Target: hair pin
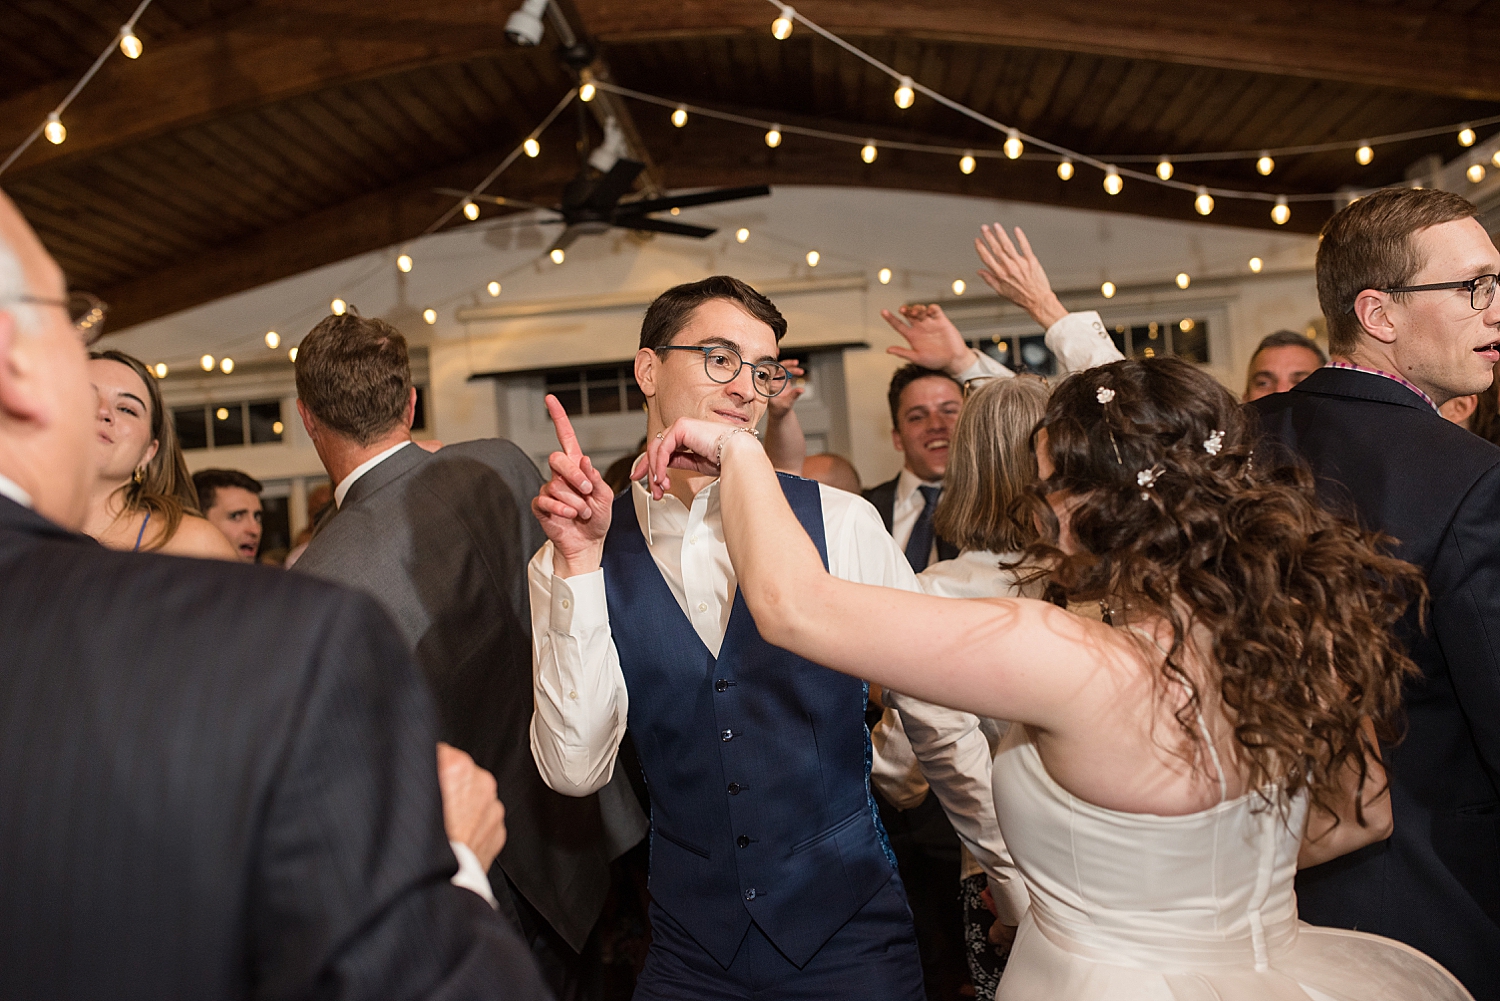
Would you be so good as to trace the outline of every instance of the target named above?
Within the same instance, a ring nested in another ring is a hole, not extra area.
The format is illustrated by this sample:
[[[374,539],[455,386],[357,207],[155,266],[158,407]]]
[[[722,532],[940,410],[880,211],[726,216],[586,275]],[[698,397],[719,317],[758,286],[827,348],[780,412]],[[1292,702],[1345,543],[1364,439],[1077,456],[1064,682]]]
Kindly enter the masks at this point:
[[[1225,431],[1216,429],[1204,440],[1203,445],[1205,452],[1212,456],[1217,456],[1222,449],[1225,436]]]
[[[1141,496],[1143,500],[1149,500],[1151,495],[1147,492],[1153,487],[1160,474],[1160,468],[1158,464],[1138,472],[1136,477],[1138,485],[1142,487]]]

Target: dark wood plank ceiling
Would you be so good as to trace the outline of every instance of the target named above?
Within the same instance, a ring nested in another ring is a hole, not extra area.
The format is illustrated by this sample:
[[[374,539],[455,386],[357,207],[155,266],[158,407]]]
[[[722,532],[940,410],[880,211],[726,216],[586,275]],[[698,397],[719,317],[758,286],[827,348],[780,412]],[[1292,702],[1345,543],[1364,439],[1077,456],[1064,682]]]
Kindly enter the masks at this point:
[[[138,27],[147,52],[135,63],[116,57],[68,112],[69,138],[61,147],[39,142],[1,180],[75,283],[106,296],[119,323],[138,322],[417,235],[449,205],[430,189],[476,184],[552,107],[573,81],[556,59],[554,32],[536,49],[511,46],[500,30],[515,0],[428,0],[419,7],[390,0],[155,0]],[[1234,4],[1055,0],[1044,9],[1000,2],[986,12],[960,0],[854,5],[842,0],[809,0],[798,7],[894,67],[1001,121],[1075,149],[1122,156],[1353,140],[1500,114],[1500,68],[1465,40],[1486,35],[1497,0],[1280,4],[1247,18]],[[756,0],[646,4],[620,0],[564,0],[573,24],[594,36],[614,82],[659,96],[770,120],[890,140],[997,149],[1001,136],[927,99],[899,111],[887,77],[800,28],[784,43],[770,38],[771,7]],[[1088,167],[1063,183],[1048,159],[983,160],[965,177],[951,157],[886,149],[868,166],[849,145],[793,136],[771,151],[756,130],[695,116],[683,130],[670,126],[667,109],[626,101],[659,182],[669,189],[758,182],[842,184],[952,192],[1195,220],[1190,194],[1133,181],[1111,199]],[[0,43],[16,56],[0,64],[0,155],[18,143],[87,66],[135,6],[128,0],[21,0],[0,12]],[[1397,182],[1421,155],[1457,156],[1456,136],[1379,147],[1374,164],[1360,168],[1347,151],[1281,158],[1271,178],[1258,177],[1250,160],[1179,164],[1179,180],[1294,194]],[[492,191],[550,204],[575,169],[578,118],[567,113],[544,136],[542,157],[520,160]],[[1267,203],[1220,199],[1212,221],[1271,228]],[[1295,203],[1290,229],[1314,232],[1333,205]],[[1380,43],[1351,61],[1347,23]],[[1420,61],[1446,40],[1446,58]]]

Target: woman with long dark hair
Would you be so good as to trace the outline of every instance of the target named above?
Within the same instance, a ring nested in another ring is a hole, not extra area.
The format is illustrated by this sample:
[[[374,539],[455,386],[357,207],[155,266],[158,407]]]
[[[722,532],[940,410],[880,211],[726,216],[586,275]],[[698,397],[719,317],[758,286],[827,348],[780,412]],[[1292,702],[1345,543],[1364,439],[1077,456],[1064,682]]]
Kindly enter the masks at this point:
[[[1309,474],[1253,455],[1253,430],[1238,403],[1207,374],[1171,358],[1119,362],[1077,374],[1058,387],[1034,436],[1039,479],[1028,516],[1040,519],[1041,537],[1023,553],[1065,599],[1103,605],[1105,621],[1091,621],[1045,601],[1022,598],[952,600],[859,585],[830,577],[783,499],[773,471],[754,437],[717,423],[683,418],[648,445],[649,476],[660,485],[669,465],[720,473],[724,527],[741,592],[764,639],[810,660],[925,700],[1013,722],[994,762],[994,796],[1002,830],[1032,898],[997,995],[1002,1001],[1217,998],[1221,1001],[1465,999],[1469,994],[1436,963],[1405,945],[1367,934],[1308,926],[1297,921],[1294,871],[1386,837],[1391,813],[1375,734],[1392,723],[1411,663],[1392,638],[1391,625],[1425,590],[1416,568],[1382,554],[1378,538],[1319,506]]]
[[[98,397],[97,428],[97,476],[84,531],[110,548],[232,560],[238,557],[226,537],[198,513],[196,496],[169,414],[165,411],[155,377],[141,361],[123,352],[108,350],[90,353],[89,372]]]

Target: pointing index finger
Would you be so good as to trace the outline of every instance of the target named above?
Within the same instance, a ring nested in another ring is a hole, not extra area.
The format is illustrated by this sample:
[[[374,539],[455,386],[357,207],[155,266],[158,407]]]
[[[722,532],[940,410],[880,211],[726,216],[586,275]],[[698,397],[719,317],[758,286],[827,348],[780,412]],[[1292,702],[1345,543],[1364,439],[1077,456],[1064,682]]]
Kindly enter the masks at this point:
[[[548,394],[545,399],[545,403],[553,423],[558,441],[564,453],[571,457],[576,457],[582,454],[576,435],[564,408],[558,399],[552,394]]]

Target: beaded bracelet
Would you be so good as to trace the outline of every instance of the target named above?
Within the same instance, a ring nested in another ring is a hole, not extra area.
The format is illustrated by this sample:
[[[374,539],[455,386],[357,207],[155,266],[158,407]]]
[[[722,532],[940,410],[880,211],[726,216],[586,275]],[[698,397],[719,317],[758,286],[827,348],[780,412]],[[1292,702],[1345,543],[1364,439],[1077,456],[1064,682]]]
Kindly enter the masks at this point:
[[[724,433],[717,439],[716,446],[716,454],[715,461],[716,465],[722,465],[722,454],[726,442],[734,433],[747,433],[759,440],[759,430],[755,428],[741,427],[735,427]]]

